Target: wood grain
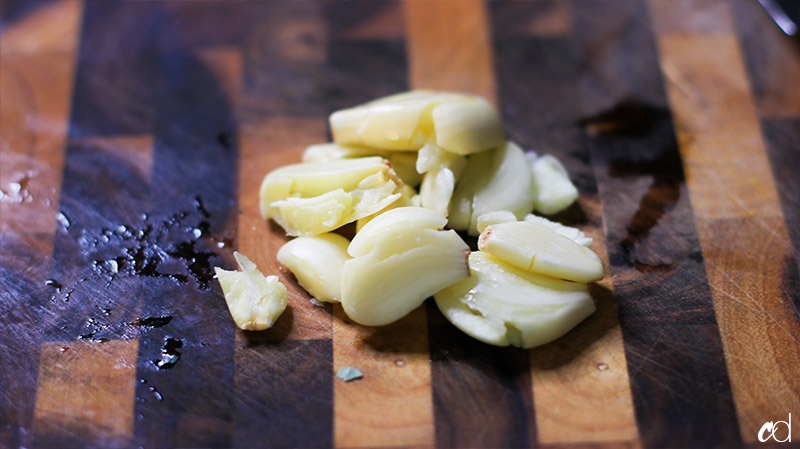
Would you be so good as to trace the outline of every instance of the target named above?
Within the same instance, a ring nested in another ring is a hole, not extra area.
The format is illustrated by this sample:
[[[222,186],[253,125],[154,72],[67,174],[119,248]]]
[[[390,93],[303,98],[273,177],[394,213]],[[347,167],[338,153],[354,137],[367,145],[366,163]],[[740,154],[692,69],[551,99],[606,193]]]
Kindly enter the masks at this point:
[[[425,314],[423,309],[418,309],[402,319],[390,325],[378,328],[360,326],[348,319],[341,307],[337,305],[335,309],[334,332],[334,358],[333,373],[344,367],[357,367],[363,374],[364,378],[349,382],[335,379],[334,397],[335,425],[336,447],[388,447],[393,446],[432,447],[434,443],[434,429],[433,408],[430,397],[431,391],[431,369],[428,363]]]
[[[800,117],[800,84],[786,81],[800,79],[800,60],[797,56],[797,40],[786,35],[778,28],[764,9],[749,2],[730,2],[725,5],[730,11],[736,27],[736,35],[748,74],[752,97],[761,118],[783,118]]]
[[[432,0],[406,0],[405,6],[409,55],[409,73],[410,83],[413,88],[423,88],[470,92],[487,98],[490,102],[495,103],[496,95],[490,46],[490,34],[484,1],[478,0],[467,0],[460,2],[444,2]]]
[[[506,127],[510,138],[537,152],[554,154],[567,165],[570,174],[580,191],[581,198],[578,204],[555,218],[566,224],[579,227],[595,239],[594,248],[608,268],[608,262],[602,225],[602,210],[597,194],[597,186],[589,158],[589,148],[578,123],[583,117],[582,94],[578,88],[580,77],[577,37],[566,35],[542,35],[538,30],[515,28],[514,23],[532,23],[539,13],[536,9],[528,10],[515,3],[503,3],[492,6],[492,25],[499,35],[494,41],[494,52]],[[530,360],[538,441],[543,444],[595,441],[638,441],[638,434],[631,396],[625,355],[610,274],[593,288],[591,293],[598,302],[598,311],[566,336],[552,343],[531,351]],[[524,84],[515,79],[526,79]]]
[[[460,349],[475,343],[444,319],[435,306],[429,305],[428,310],[431,368],[437,447],[497,447],[530,445],[533,431],[527,358],[524,351],[491,347],[480,344],[471,352]],[[470,92],[483,96],[496,105],[496,91],[487,7],[483,1],[449,2],[410,0],[405,2],[410,81],[413,88],[427,88]],[[463,395],[464,384],[470,385],[470,396]]]
[[[332,375],[345,366],[357,367],[365,374],[363,379],[347,383],[339,379],[334,382],[335,443],[337,447],[363,447],[388,446],[431,447],[434,443],[433,424],[425,313],[419,308],[393,325],[376,329],[356,325],[347,319],[340,306],[336,306],[333,333],[334,362]],[[369,17],[380,16],[390,31],[404,25],[400,4],[382,3],[379,7],[364,1],[353,5],[346,18],[331,4],[324,11],[328,23],[329,55],[333,79],[346,81],[338,87],[342,93],[331,103],[331,107],[350,107],[376,97],[407,90],[405,48],[397,33],[364,36],[362,23]]]
[[[38,384],[34,425],[35,445],[41,447],[66,444],[81,445],[88,441],[107,447],[119,447],[130,444],[133,435],[135,378],[138,341],[134,339],[104,342],[48,342],[42,347]]]
[[[68,120],[83,3],[78,1],[65,0],[40,8],[4,29],[0,46],[0,69],[4,73],[0,80],[0,143],[0,232],[54,233],[56,228],[56,213],[61,181],[61,170],[66,144]]]
[[[603,8],[574,11],[581,60],[588,61],[580,83],[589,87],[584,105],[589,107],[586,121],[592,165],[597,181],[612,274],[641,444],[645,446],[679,447],[693,445],[731,447],[740,444],[734,405],[709,289],[703,265],[674,129],[669,113],[647,9],[643,3],[622,1],[603,4]],[[626,36],[613,43],[598,44],[600,36]]]
[[[664,33],[658,39],[664,74],[668,80],[670,104],[676,120],[681,151],[686,166],[687,182],[698,224],[698,230],[736,402],[742,439],[747,442],[757,442],[757,433],[764,422],[785,414],[800,405],[800,394],[788,385],[788,372],[800,372],[800,359],[795,352],[787,349],[796,346],[800,338],[800,327],[791,298],[785,294],[781,280],[787,261],[792,264],[793,248],[786,228],[737,40],[732,34]],[[763,371],[757,378],[751,374],[755,368],[779,365],[785,369]]]
[[[253,2],[112,2],[101,0],[0,0],[0,381],[0,447],[592,447],[762,447],[756,435],[763,422],[784,420],[800,406],[800,319],[800,189],[796,169],[800,161],[800,58],[796,41],[783,35],[757,2],[611,0],[591,3],[571,0],[524,2],[447,1]],[[266,171],[298,160],[305,145],[328,140],[327,117],[333,111],[413,87],[466,90],[490,97],[500,108],[508,136],[528,148],[560,157],[581,192],[580,203],[554,218],[592,234],[609,274],[592,289],[599,311],[559,341],[531,351],[481,345],[448,323],[431,302],[391,327],[372,329],[346,323],[340,307],[315,307],[273,256],[286,239],[282,230],[259,217],[256,190]],[[290,289],[290,307],[274,329],[261,333],[237,332],[213,276],[212,266],[233,267],[234,248],[252,257],[263,271],[278,273]],[[360,367],[365,378],[347,383],[335,377],[338,367]]]
[[[0,270],[4,325],[0,335],[0,351],[5,362],[0,374],[0,382],[4,386],[0,395],[0,445],[19,447],[32,445],[38,369],[42,340],[53,318],[45,306],[55,292],[46,283],[50,273],[63,163],[66,150],[70,106],[82,16],[83,1],[57,1],[14,18],[0,10],[0,146],[0,238],[2,242]]]

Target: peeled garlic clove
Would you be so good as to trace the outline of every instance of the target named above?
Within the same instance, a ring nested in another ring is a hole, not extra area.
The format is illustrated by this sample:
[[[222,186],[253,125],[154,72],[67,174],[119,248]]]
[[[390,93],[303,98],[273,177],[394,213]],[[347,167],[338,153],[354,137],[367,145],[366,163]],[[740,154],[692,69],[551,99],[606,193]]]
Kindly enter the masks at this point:
[[[478,232],[483,232],[484,229],[490,225],[495,224],[518,221],[516,216],[512,212],[505,210],[495,211],[483,214],[478,217],[477,226]]]
[[[448,151],[459,154],[467,154],[486,150],[503,143],[503,133],[498,114],[485,100],[470,95],[432,91],[413,91],[382,98],[353,108],[334,112],[330,117],[331,130],[335,141],[339,143],[363,145],[386,150],[418,150],[435,136],[437,144]],[[448,106],[436,113],[437,107],[458,102],[460,106]]]
[[[535,273],[576,282],[590,282],[601,279],[604,274],[602,262],[594,252],[570,239],[540,224],[522,221],[503,223],[488,226],[480,235],[478,243],[479,249],[488,253],[509,264]]]
[[[534,189],[531,171],[522,149],[511,141],[503,146],[489,152],[480,153],[470,156],[466,169],[455,190],[450,208],[450,226],[457,230],[466,230],[472,235],[478,235],[477,225],[478,217],[489,212],[504,210],[511,211],[518,219],[533,210]]]
[[[499,116],[492,106],[486,100],[476,97],[461,101],[444,102],[433,108],[432,117],[437,145],[447,151],[463,155],[474,153],[501,146],[506,142]]]
[[[281,247],[277,254],[278,261],[292,271],[301,286],[315,298],[320,301],[329,302],[341,302],[341,282],[344,263],[350,258],[347,254],[347,248],[350,242],[343,236],[333,233],[327,233],[315,236],[299,237],[288,242]]]
[[[547,215],[551,215],[567,208],[577,199],[578,195],[577,189],[570,180],[566,170],[558,159],[550,155],[546,155],[537,158],[530,162],[536,191],[534,206],[537,211]]]
[[[483,342],[500,346],[511,345],[527,348],[538,346],[557,339],[594,312],[595,306],[585,285],[537,275],[509,265],[485,253],[473,252],[469,256],[470,273],[469,277],[442,290],[434,296],[437,305],[444,315],[457,327],[469,335]]]
[[[434,143],[429,142],[418,151],[415,166],[417,172],[423,174],[429,171],[445,167],[454,172],[457,179],[466,165],[466,158],[467,157],[446,151]]]
[[[279,280],[277,276],[264,276],[253,262],[240,253],[234,251],[234,256],[241,271],[230,271],[215,267],[215,276],[220,284],[233,320],[240,329],[247,330],[263,330],[271,327],[287,306],[287,289]]]
[[[524,217],[524,221],[534,223],[540,224],[550,229],[555,232],[564,236],[574,241],[578,244],[586,247],[590,249],[593,243],[593,239],[587,236],[580,230],[576,228],[563,225],[559,223],[531,214],[529,214]]]
[[[389,210],[401,207],[409,207],[411,206],[420,207],[420,203],[419,196],[413,188],[405,184],[401,188],[400,192],[401,196],[398,200],[390,204],[385,208],[368,216],[358,219],[356,223],[356,232],[360,232],[363,227],[374,218],[388,211]]]
[[[494,150],[475,154],[469,156],[466,166],[458,182],[451,198],[448,217],[449,221],[449,226],[453,229],[461,231],[465,231],[469,228],[473,211],[473,204],[475,191],[487,183],[492,174],[489,168],[492,164]]]
[[[404,235],[409,229],[427,229],[436,230],[443,229],[447,223],[447,219],[433,211],[422,207],[399,207],[387,211],[374,218],[359,231],[352,240],[348,248],[348,254],[354,258],[368,253],[387,236],[398,235]]]
[[[449,205],[454,190],[455,182],[455,177],[452,171],[445,167],[426,172],[424,176],[420,189],[420,198],[422,207],[432,210],[446,217],[448,213]]]
[[[454,231],[442,231],[431,229],[407,228],[402,231],[374,235],[371,250],[366,254],[349,260],[345,263],[342,280],[342,305],[347,315],[358,323],[375,326],[388,324],[401,318],[422,304],[425,299],[445,287],[467,277],[469,273],[466,258],[469,248]],[[368,227],[387,214],[383,214],[368,224]]]
[[[387,151],[364,146],[333,143],[324,143],[309,146],[304,151],[302,157],[302,162],[323,162],[340,159],[359,158],[374,156],[379,156],[389,161],[391,167],[404,184],[415,186],[421,182],[422,177],[416,170],[417,152],[413,151]]]
[[[324,162],[310,162],[286,166],[275,170],[267,175],[262,183],[260,193],[262,217],[273,219],[283,227],[289,235],[312,235],[324,233],[383,209],[400,197],[399,189],[402,184],[386,160],[379,157],[332,160]]]

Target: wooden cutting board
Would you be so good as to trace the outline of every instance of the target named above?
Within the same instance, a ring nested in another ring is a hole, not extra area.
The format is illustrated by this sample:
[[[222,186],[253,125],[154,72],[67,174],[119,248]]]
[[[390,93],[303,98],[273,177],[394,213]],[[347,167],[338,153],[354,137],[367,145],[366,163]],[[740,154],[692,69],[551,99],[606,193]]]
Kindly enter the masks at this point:
[[[481,2],[477,1],[225,2],[5,1],[0,3],[0,378],[0,447],[641,447],[758,447],[760,438],[800,438],[800,273],[800,180],[800,55],[797,42],[783,35],[756,2],[608,1]],[[462,335],[429,303],[390,327],[369,329],[350,324],[340,307],[315,307],[274,255],[286,239],[279,228],[259,218],[257,187],[269,169],[299,160],[303,147],[328,140],[327,114],[381,95],[422,87],[475,92],[493,100],[502,113],[508,136],[526,148],[559,156],[582,193],[578,204],[556,218],[587,231],[608,268],[606,278],[592,287],[598,312],[557,342],[528,351],[487,346]],[[249,334],[234,329],[211,266],[231,267],[234,248],[254,259],[264,273],[279,273],[290,290],[290,307],[271,331]],[[359,368],[365,377],[347,384],[333,375],[345,365]],[[767,421],[775,421],[775,432],[758,433]]]

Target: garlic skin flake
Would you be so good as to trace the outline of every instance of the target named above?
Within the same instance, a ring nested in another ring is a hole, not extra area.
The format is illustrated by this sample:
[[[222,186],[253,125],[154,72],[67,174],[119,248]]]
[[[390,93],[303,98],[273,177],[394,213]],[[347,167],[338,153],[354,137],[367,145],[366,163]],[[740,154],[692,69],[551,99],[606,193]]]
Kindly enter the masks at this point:
[[[253,262],[239,252],[234,252],[234,256],[241,271],[225,270],[215,266],[215,275],[221,287],[232,318],[238,327],[243,330],[254,331],[267,329],[271,327],[287,306],[287,290],[276,275],[264,276]]]
[[[435,302],[447,319],[461,330],[474,338],[489,344],[500,346],[512,345],[524,348],[530,348],[550,342],[562,336],[594,312],[596,307],[589,294],[587,284],[575,283],[535,274],[509,265],[486,253],[478,251],[469,255],[470,273],[469,277],[440,291],[434,295]]]

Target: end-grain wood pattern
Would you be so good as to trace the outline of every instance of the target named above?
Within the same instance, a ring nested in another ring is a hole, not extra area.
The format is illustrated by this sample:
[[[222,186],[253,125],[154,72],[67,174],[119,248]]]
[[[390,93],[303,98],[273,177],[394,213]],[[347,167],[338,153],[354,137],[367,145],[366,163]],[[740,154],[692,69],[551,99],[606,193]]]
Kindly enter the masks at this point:
[[[649,0],[490,2],[480,0],[116,2],[104,0],[5,0],[0,5],[0,361],[0,447],[740,447],[758,447],[758,432],[764,422],[792,419],[794,439],[800,435],[800,207],[800,94],[800,41],[784,36],[757,2]],[[581,192],[580,202],[556,218],[590,233],[607,268],[607,278],[591,287],[599,311],[559,341],[528,351],[483,345],[450,326],[431,301],[391,327],[371,329],[349,323],[339,306],[316,307],[274,256],[286,239],[279,227],[260,219],[256,191],[266,171],[299,160],[303,147],[330,139],[326,117],[335,110],[408,88],[465,90],[486,96],[499,108],[509,137],[528,149],[560,157]],[[289,288],[289,309],[269,332],[241,332],[232,324],[211,267],[233,267],[233,249],[250,256],[264,272],[278,274]],[[343,365],[361,368],[365,378],[346,383],[334,375]]]

